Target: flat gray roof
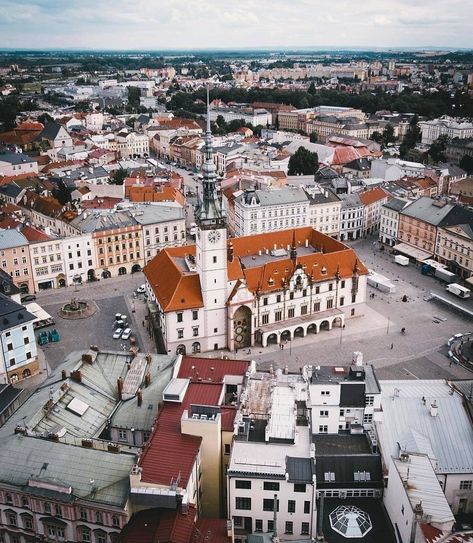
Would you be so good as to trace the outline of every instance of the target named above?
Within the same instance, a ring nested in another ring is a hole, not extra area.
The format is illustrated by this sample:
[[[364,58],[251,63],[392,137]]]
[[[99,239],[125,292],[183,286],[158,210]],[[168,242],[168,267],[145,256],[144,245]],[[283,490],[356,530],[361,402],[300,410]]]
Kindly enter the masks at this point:
[[[0,231],[0,249],[5,249],[28,245],[28,241],[26,237],[20,232],[15,229],[5,229]]]
[[[439,225],[454,208],[454,205],[446,203],[426,197],[422,197],[417,200],[413,201],[409,206],[402,211],[402,214],[428,223],[434,225]]]
[[[473,473],[473,429],[463,404],[462,398],[458,393],[451,394],[451,388],[442,380],[391,380],[380,381],[382,398],[383,419],[381,423],[375,423],[382,453],[387,464],[389,457],[398,457],[400,448],[408,452],[423,453],[438,461],[438,473]],[[430,416],[430,406],[435,401],[438,407],[437,417]]]

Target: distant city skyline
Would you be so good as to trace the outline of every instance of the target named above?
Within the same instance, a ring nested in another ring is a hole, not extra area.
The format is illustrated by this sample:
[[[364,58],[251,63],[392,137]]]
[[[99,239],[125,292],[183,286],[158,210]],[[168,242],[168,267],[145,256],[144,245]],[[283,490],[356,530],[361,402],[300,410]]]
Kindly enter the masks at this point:
[[[367,0],[362,3],[346,2],[331,3],[318,0],[243,0],[236,2],[209,0],[192,1],[186,0],[100,0],[70,0],[66,3],[55,0],[0,0],[0,48],[132,50],[274,48],[396,48],[473,48],[471,25],[473,18],[473,2],[469,0],[438,0],[433,3],[426,0]]]

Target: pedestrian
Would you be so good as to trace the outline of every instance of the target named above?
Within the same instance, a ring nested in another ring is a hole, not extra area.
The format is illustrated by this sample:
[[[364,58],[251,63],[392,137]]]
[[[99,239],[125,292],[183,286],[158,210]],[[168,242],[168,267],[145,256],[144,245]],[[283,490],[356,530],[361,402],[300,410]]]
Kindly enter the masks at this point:
[[[284,350],[284,344],[282,344],[281,347],[282,350]]]
[[[390,348],[392,351],[393,347],[393,343],[392,342]]]
[[[450,359],[449,366],[450,368],[452,366],[452,362]]]

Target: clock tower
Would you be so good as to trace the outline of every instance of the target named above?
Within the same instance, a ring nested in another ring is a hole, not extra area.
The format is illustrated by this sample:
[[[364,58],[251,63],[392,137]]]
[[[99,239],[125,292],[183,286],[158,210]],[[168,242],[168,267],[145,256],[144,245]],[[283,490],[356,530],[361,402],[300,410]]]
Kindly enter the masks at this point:
[[[204,318],[202,323],[199,327],[199,335],[206,344],[202,345],[202,350],[224,349],[227,345],[227,272],[227,240],[226,217],[216,186],[217,177],[215,164],[213,158],[213,146],[209,110],[209,92],[207,88],[207,127],[205,139],[205,158],[202,168],[203,179],[198,204],[195,211],[195,220],[197,225],[196,240],[196,265],[199,275],[204,307]]]

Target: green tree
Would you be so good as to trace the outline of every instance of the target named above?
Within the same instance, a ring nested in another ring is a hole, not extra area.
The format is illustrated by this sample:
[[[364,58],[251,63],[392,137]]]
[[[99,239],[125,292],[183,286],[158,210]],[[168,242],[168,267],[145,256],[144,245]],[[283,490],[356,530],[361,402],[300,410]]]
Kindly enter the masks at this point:
[[[315,95],[317,91],[316,92],[316,88],[314,82],[311,82],[311,83],[308,89],[308,93],[312,95]]]
[[[464,155],[460,161],[460,166],[468,175],[472,175],[473,173],[473,156],[468,155]]]
[[[124,181],[127,176],[127,172],[125,169],[119,168],[121,169],[116,170],[113,175],[110,181],[109,180],[109,184],[119,185],[123,185]]]
[[[45,112],[38,116],[37,120],[44,125],[45,124],[49,122],[54,122],[54,119],[47,113]]]
[[[378,131],[374,131],[371,135],[369,139],[376,142],[380,144],[383,142],[383,134]]]
[[[410,125],[407,131],[403,141],[400,146],[400,153],[401,157],[405,157],[411,149],[414,149],[420,139],[421,131],[418,125],[418,118],[416,114],[410,121]]]
[[[390,144],[395,142],[394,128],[392,124],[388,123],[384,129],[383,131],[382,138],[382,143],[386,146]]]
[[[73,190],[67,186],[62,182],[57,183],[57,187],[52,190],[52,195],[63,205],[71,201],[71,194]]]
[[[311,152],[302,146],[298,148],[298,149],[290,159],[288,167],[288,175],[308,175],[315,174],[317,171],[319,166],[317,153]]]
[[[444,162],[446,159],[445,155],[445,151],[447,146],[451,139],[446,135],[444,134],[439,136],[436,140],[433,141],[428,150],[428,154],[434,162]]]
[[[311,143],[316,143],[318,140],[318,136],[316,132],[312,132],[309,137]]]

